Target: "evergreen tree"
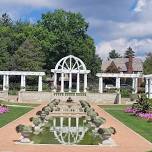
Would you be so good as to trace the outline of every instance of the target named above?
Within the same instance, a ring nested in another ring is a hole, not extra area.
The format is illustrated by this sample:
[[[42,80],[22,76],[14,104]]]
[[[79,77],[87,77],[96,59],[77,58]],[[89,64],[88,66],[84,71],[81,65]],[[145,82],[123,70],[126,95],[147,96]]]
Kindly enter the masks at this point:
[[[2,14],[2,17],[0,19],[0,24],[4,25],[5,26],[11,26],[13,22],[12,21],[10,17],[7,13]]]
[[[35,41],[31,40],[29,40],[27,39],[19,48],[15,53],[13,56],[12,61],[13,59],[12,64],[12,70],[30,71],[41,71],[43,69],[44,61],[44,55],[42,51],[40,46]]]
[[[111,50],[111,52],[109,52],[109,58],[112,59],[116,58],[120,58],[122,56],[117,52],[115,51],[117,50]]]
[[[124,57],[129,58],[129,56],[130,56],[134,57],[135,55],[135,53],[131,47],[130,47],[126,50],[125,55],[126,56]]]

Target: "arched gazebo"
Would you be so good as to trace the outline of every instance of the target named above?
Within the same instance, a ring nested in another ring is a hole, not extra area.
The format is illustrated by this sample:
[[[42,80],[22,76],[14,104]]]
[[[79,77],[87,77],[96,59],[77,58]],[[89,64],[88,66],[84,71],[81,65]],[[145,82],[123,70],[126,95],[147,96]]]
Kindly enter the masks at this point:
[[[90,73],[90,70],[87,70],[85,65],[83,61],[80,59],[72,55],[68,55],[70,56],[67,56],[59,60],[55,67],[55,69],[51,69],[51,72],[55,73],[54,74],[54,87],[56,92],[57,84],[57,75],[59,74],[61,77],[61,88],[60,92],[64,92],[64,75],[67,74],[69,75],[69,92],[71,92],[72,88],[72,74],[77,74],[76,91],[78,94],[80,91],[80,74],[83,74],[84,76],[84,92],[86,92],[87,86],[87,74]]]

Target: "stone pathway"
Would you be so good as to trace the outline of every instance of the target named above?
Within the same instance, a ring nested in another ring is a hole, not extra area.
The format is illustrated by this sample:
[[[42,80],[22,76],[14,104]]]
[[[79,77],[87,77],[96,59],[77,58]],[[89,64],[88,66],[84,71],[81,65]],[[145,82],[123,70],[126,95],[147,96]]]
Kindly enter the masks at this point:
[[[116,128],[117,132],[117,134],[112,137],[115,142],[117,146],[110,147],[94,146],[80,146],[54,145],[37,145],[15,144],[15,142],[14,141],[19,139],[20,135],[16,133],[15,128],[18,124],[30,124],[29,119],[30,117],[34,116],[36,112],[42,108],[46,103],[44,103],[16,120],[1,128],[0,129],[0,152],[145,152],[149,150],[152,150],[152,143],[149,142],[139,135],[127,127],[110,115],[100,108],[94,104],[95,105],[92,105],[99,114],[101,116],[105,118],[106,118],[107,122],[105,126],[107,127],[112,126]]]

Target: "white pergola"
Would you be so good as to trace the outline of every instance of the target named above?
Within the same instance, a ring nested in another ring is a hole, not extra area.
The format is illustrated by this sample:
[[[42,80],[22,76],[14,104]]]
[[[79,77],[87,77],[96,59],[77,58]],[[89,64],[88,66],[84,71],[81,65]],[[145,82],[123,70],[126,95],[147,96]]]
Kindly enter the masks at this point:
[[[45,72],[40,72],[24,71],[0,71],[0,75],[4,76],[3,77],[3,91],[8,91],[9,89],[9,76],[13,75],[16,76],[21,76],[21,90],[24,91],[25,91],[26,85],[26,76],[38,76],[38,91],[42,91],[42,76],[46,75],[45,74]]]
[[[152,74],[148,75],[144,75],[145,81],[145,93],[146,93],[148,98],[152,99]]]
[[[103,78],[116,78],[116,88],[119,89],[120,89],[120,79],[123,78],[131,78],[133,79],[132,84],[133,93],[137,93],[138,89],[138,78],[142,78],[143,75],[141,73],[133,74],[116,73],[97,73],[96,76],[99,77],[99,93],[103,93]]]
[[[84,92],[86,92],[87,88],[87,74],[90,73],[90,70],[87,70],[85,65],[83,61],[80,59],[72,55],[68,55],[70,56],[67,56],[58,61],[58,62],[55,67],[55,69],[51,69],[51,72],[55,73],[54,74],[54,86],[55,90],[53,91],[56,91],[57,87],[57,75],[59,74],[61,77],[61,88],[60,92],[64,92],[64,75],[67,74],[69,75],[69,92],[71,92],[72,88],[72,74],[77,74],[77,79],[76,92],[79,93],[80,91],[80,74],[83,74],[84,76]]]

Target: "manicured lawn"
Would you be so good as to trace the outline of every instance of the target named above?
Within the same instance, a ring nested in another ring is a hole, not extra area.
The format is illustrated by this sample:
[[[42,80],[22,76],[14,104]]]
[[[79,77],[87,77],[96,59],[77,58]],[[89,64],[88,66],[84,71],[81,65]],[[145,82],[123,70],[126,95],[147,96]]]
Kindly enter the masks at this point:
[[[130,114],[124,112],[124,109],[128,106],[124,105],[104,105],[106,106],[101,106],[103,109],[112,115],[127,126],[133,130],[138,133],[151,142],[152,142],[152,122],[147,122],[147,121],[137,117],[133,116]]]
[[[29,103],[21,103],[9,102],[0,100],[0,104],[11,105],[15,105],[28,106],[35,107],[41,104]]]
[[[3,113],[5,114],[0,115],[0,128],[5,125],[14,120],[18,118],[29,111],[33,109],[30,107],[9,107],[9,112],[7,113]]]

